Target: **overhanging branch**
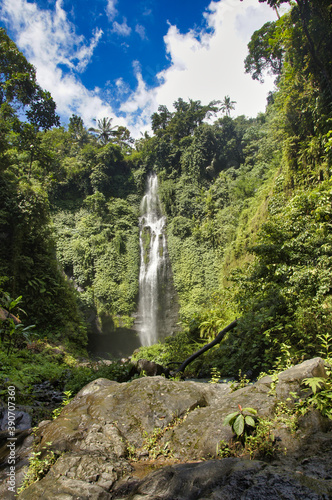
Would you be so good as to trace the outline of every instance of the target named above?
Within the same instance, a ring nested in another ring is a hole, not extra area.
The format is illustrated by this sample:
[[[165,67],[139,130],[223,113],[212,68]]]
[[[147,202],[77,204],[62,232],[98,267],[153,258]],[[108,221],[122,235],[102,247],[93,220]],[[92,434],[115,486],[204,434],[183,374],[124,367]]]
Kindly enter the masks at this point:
[[[235,320],[231,323],[221,331],[218,334],[215,339],[208,344],[207,344],[198,351],[190,356],[190,357],[186,359],[176,371],[175,373],[184,372],[185,368],[195,359],[208,350],[217,344],[221,342],[227,332],[231,330],[237,326],[237,320]]]

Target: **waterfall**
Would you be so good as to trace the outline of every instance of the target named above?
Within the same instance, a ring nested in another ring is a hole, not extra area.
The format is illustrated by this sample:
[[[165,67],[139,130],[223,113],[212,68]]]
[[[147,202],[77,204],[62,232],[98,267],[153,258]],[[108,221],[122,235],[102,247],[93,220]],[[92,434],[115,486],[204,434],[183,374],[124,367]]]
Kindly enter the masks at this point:
[[[141,257],[139,279],[139,301],[138,314],[140,319],[139,332],[141,344],[147,346],[156,343],[162,334],[163,324],[162,317],[166,306],[165,301],[167,297],[167,293],[165,293],[165,285],[167,282],[167,252],[165,231],[166,218],[162,215],[158,193],[158,180],[156,175],[151,175],[148,179],[148,185],[146,193],[142,200],[141,207],[141,216],[139,220],[140,230],[140,247]]]

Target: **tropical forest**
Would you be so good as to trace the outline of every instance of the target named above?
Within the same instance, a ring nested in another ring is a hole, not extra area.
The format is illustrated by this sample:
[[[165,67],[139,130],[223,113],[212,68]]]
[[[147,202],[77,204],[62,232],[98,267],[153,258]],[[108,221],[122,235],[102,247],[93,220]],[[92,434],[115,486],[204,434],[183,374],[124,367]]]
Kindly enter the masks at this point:
[[[132,369],[140,358],[158,364],[174,377],[185,360],[211,342],[226,328],[223,338],[189,363],[181,375],[188,379],[219,377],[251,382],[316,357],[331,359],[332,337],[332,9],[328,0],[301,0],[291,1],[261,0],[277,11],[276,21],[264,24],[251,38],[243,68],[259,84],[268,73],[275,78],[275,90],[268,95],[265,111],[252,118],[241,116],[232,117],[237,106],[231,95],[217,96],[209,103],[179,98],[171,111],[162,104],[151,117],[151,130],[134,141],[129,130],[108,117],[96,120],[94,128],[87,127],[80,116],[72,115],[67,125],[61,125],[52,96],[37,83],[35,70],[2,28],[0,35],[0,398],[14,385],[18,404],[33,406],[34,423],[49,417],[46,406],[34,407],[35,389],[43,384],[73,397],[88,383],[101,378],[123,383],[141,376]],[[146,229],[141,235],[143,201],[152,178],[155,182],[166,244],[157,251],[166,254],[168,291],[159,283],[160,301],[169,301],[168,320],[158,326],[159,335],[151,341],[139,341],[140,273],[152,235]],[[106,339],[108,347],[94,355],[91,340]],[[279,15],[279,4],[290,4],[286,14]]]

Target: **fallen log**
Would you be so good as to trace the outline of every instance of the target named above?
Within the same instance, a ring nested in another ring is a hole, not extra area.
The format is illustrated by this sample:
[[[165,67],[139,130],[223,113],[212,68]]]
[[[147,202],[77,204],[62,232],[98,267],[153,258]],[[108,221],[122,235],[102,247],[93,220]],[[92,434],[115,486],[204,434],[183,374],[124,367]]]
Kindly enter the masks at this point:
[[[195,359],[208,350],[217,344],[221,342],[227,332],[231,330],[237,326],[237,320],[235,320],[231,323],[221,331],[217,335],[214,340],[204,346],[199,350],[193,354],[183,362],[179,368],[175,371],[175,373],[184,372],[185,368]]]

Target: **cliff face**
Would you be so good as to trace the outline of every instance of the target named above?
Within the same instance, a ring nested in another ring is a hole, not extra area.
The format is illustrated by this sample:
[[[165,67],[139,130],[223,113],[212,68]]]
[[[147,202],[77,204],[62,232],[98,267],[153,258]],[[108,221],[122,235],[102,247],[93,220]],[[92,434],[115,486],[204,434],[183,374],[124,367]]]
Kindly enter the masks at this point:
[[[295,400],[305,397],[301,383],[304,378],[326,377],[323,359],[315,358],[279,374],[277,385],[269,376],[253,384],[233,392],[228,384],[208,384],[170,381],[162,377],[146,377],[122,384],[100,378],[82,389],[55,421],[41,423],[38,433],[39,448],[45,452],[45,446],[60,457],[42,480],[29,486],[18,498],[26,500],[40,496],[45,499],[59,498],[65,495],[67,499],[82,498],[162,499],[239,498],[294,498],[323,499],[332,494],[332,445],[331,422],[314,411],[299,419],[296,432],[287,421],[287,411],[282,419],[276,417],[275,409],[278,403],[284,404],[291,391]],[[222,441],[232,446],[233,435],[230,427],[222,425],[226,415],[237,410],[238,406],[255,408],[259,417],[269,418],[272,423],[268,435],[274,434],[274,441],[270,440],[270,454],[259,456],[260,460],[248,460],[249,456],[218,459]]]

